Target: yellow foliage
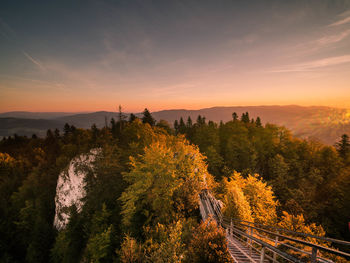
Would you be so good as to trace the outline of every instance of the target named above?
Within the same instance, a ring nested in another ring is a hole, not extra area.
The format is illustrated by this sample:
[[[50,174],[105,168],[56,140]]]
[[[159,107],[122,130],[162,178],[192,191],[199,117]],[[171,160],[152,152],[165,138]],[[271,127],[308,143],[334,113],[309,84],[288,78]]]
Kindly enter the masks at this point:
[[[277,217],[276,212],[276,208],[278,203],[270,186],[269,186],[259,178],[259,175],[250,175],[246,178],[242,177],[240,173],[234,172],[229,181],[225,180],[224,182],[226,185],[226,196],[232,194],[232,190],[235,187],[239,189],[243,192],[245,198],[248,202],[250,207],[252,220],[257,223],[266,224],[275,224]],[[235,206],[246,207],[242,197],[238,194],[238,190],[234,190],[236,194],[235,200],[240,203]],[[246,214],[245,218],[249,218],[248,213],[249,209],[245,208]]]
[[[178,137],[162,135],[158,135],[157,140],[145,148],[143,155],[136,158],[131,158],[131,164],[132,170],[128,173],[124,174],[124,178],[130,185],[123,194],[121,198],[123,205],[123,222],[125,226],[130,225],[133,216],[137,213],[146,217],[146,223],[164,223],[173,221],[190,214],[199,207],[199,193],[202,189],[207,187],[206,183],[208,178],[211,179],[207,171],[207,167],[202,156],[197,147],[191,145],[182,137]]]
[[[228,251],[227,242],[224,230],[216,224],[215,220],[209,217],[206,221],[201,223],[194,231],[194,233],[189,245],[186,260],[186,262],[233,262],[233,261]]]
[[[306,225],[304,217],[302,214],[296,215],[292,215],[285,211],[283,211],[283,215],[280,222],[278,224],[280,227],[286,229],[307,234],[309,234],[322,237],[325,236],[325,232],[321,225],[316,225],[315,223],[307,224]],[[310,237],[306,237],[305,240],[313,243],[317,243],[316,239]]]
[[[231,218],[252,222],[253,220],[251,213],[251,211],[250,206],[243,193],[243,192],[237,185],[233,184],[227,183],[226,195],[224,197],[224,203],[223,212],[224,216]]]
[[[132,263],[143,262],[144,255],[142,251],[141,245],[133,238],[127,235],[126,235],[121,245],[121,249],[117,252],[120,256],[121,262],[126,263]]]
[[[10,156],[10,155],[6,153],[1,153],[0,151],[0,167],[4,167],[6,166],[11,167],[15,165],[16,160]]]
[[[148,238],[143,246],[144,250],[145,258],[145,262],[159,263],[168,262],[182,262],[184,257],[185,247],[182,241],[183,227],[183,222],[184,221],[180,220],[167,225],[160,224],[158,223],[154,228],[146,227],[145,229],[146,235]]]

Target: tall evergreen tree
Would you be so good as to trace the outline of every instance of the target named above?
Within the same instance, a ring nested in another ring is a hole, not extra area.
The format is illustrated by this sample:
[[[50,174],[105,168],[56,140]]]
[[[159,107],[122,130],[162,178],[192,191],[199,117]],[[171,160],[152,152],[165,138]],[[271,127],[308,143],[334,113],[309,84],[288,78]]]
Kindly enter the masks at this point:
[[[198,115],[197,120],[197,124],[200,125],[202,124],[202,119],[201,115]]]
[[[63,131],[64,129],[64,135],[66,138],[71,131],[70,125],[67,123],[65,123],[64,127]]]
[[[176,135],[177,134],[179,130],[179,127],[178,120],[175,120],[174,123],[174,127]]]
[[[246,113],[242,113],[241,120],[241,121],[245,123],[249,123],[250,121],[249,113],[247,111]]]
[[[232,115],[233,121],[234,121],[238,120],[238,116],[236,112],[233,112]]]
[[[262,125],[260,117],[257,117],[257,118],[255,123],[257,127],[261,127]]]
[[[152,116],[148,109],[146,107],[143,113],[142,121],[143,123],[147,123],[151,125],[152,126],[154,126],[156,122],[156,121]]]
[[[127,117],[123,114],[121,105],[119,105],[119,106],[118,121],[122,123],[123,122],[124,122],[126,118]]]
[[[60,136],[60,131],[56,128],[54,131],[55,138],[58,139]]]
[[[129,117],[129,122],[131,123],[132,122],[137,118],[136,115],[135,116],[132,112]]]
[[[347,134],[343,134],[341,137],[341,139],[337,144],[336,142],[336,147],[340,156],[346,161],[350,156],[350,145],[349,136]]]
[[[186,132],[186,126],[182,117],[180,118],[179,127],[179,132],[183,134]]]
[[[186,128],[191,128],[192,126],[192,120],[190,116],[188,116],[187,122],[186,126],[188,127]]]

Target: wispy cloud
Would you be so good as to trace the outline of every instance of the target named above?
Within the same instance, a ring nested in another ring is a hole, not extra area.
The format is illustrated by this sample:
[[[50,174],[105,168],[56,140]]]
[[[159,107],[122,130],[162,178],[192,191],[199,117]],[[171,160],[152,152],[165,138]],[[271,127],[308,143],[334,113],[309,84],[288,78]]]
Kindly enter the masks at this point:
[[[317,40],[316,42],[321,45],[326,45],[336,43],[341,41],[350,35],[350,29],[345,31],[344,31],[338,34],[333,35],[325,36]]]
[[[350,55],[345,55],[343,56],[331,57],[323,59],[311,61],[304,63],[290,65],[280,69],[274,69],[267,71],[270,73],[281,73],[296,72],[300,72],[311,71],[316,69],[321,68],[338,65],[340,64],[349,63],[350,61]]]
[[[349,23],[350,21],[350,16],[345,18],[344,18],[333,23],[329,25],[329,27],[342,25],[343,24]]]
[[[339,15],[340,19],[335,22],[334,22],[327,26],[329,27],[332,27],[342,25],[350,22],[350,10],[348,10]]]
[[[1,19],[1,16],[0,19],[0,31],[1,35],[2,35],[9,40],[13,40],[16,36],[16,32],[6,23]]]
[[[22,50],[22,52],[26,58],[34,64],[40,69],[44,71],[47,69],[36,59],[35,59],[27,53],[26,52]]]

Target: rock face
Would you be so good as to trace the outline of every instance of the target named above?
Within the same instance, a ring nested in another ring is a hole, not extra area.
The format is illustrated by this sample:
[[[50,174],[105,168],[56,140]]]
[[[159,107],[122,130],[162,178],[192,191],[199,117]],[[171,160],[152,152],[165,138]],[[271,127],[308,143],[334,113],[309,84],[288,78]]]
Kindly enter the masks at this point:
[[[85,186],[85,178],[88,173],[93,171],[93,164],[96,158],[101,151],[100,149],[92,149],[89,153],[80,155],[71,160],[68,169],[61,172],[58,179],[57,183],[55,201],[55,212],[54,225],[56,229],[60,230],[65,228],[69,221],[69,208],[74,205],[75,205],[78,212],[80,212],[84,204],[82,200],[86,195]]]

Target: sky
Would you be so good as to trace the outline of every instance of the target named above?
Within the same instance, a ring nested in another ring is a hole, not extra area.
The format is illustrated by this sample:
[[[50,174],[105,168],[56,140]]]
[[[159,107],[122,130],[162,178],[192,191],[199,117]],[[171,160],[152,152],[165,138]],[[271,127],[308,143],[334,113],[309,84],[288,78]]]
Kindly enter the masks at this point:
[[[153,111],[165,109],[197,109],[216,106],[286,105],[294,104],[307,106],[316,105],[350,108],[350,1],[324,0],[306,1],[241,1],[237,0],[215,1],[186,1],[116,0],[54,1],[0,0],[0,112],[13,111],[61,111],[70,112],[106,110],[115,112],[120,104],[126,112],[140,112],[146,107]]]

